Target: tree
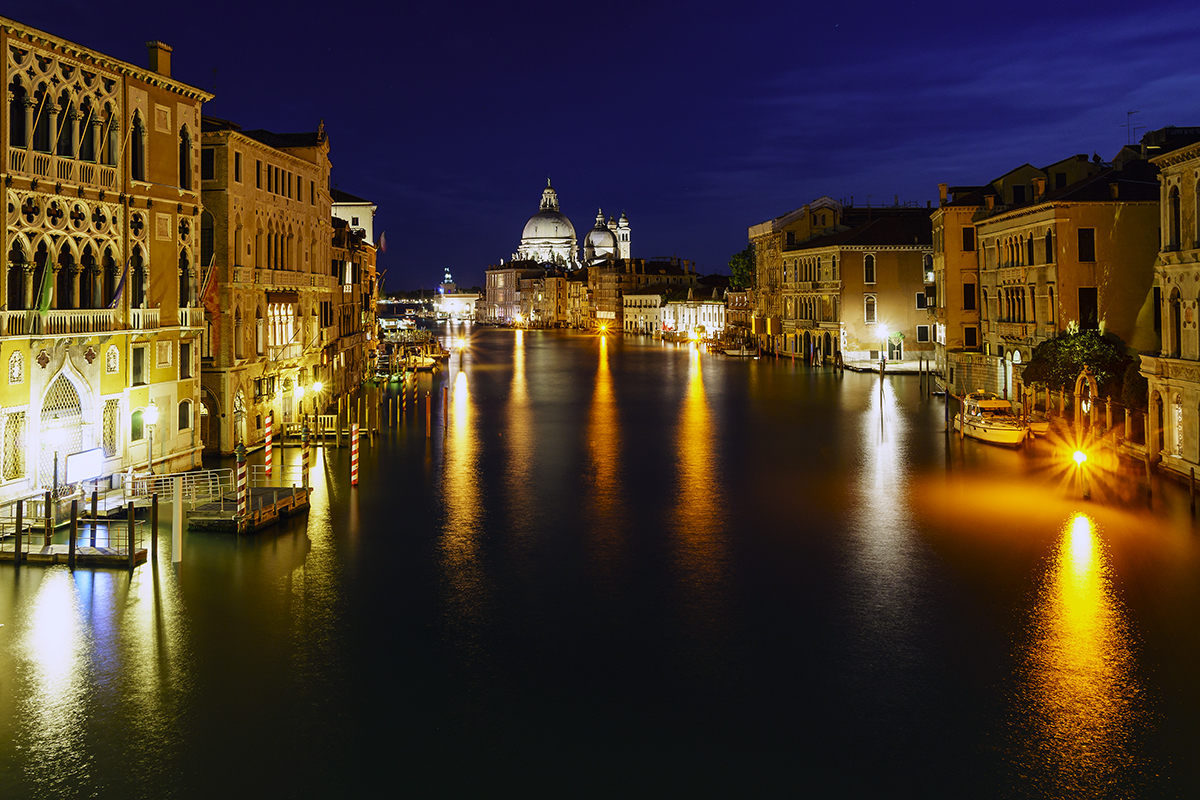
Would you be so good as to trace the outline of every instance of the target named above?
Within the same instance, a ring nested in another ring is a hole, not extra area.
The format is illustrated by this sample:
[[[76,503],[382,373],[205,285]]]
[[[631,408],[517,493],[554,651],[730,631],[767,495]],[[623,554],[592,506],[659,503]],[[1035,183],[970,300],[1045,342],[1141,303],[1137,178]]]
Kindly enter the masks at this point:
[[[744,289],[753,286],[755,271],[755,254],[754,245],[750,244],[743,250],[735,254],[730,258],[729,265],[731,276],[730,282],[733,289]]]
[[[1067,332],[1038,345],[1022,374],[1022,380],[1027,384],[1043,385],[1055,390],[1073,390],[1075,382],[1085,365],[1091,369],[1101,395],[1111,397],[1121,392],[1126,369],[1131,360],[1124,350],[1123,342],[1117,337],[1106,337],[1094,330]]]
[[[1148,406],[1148,380],[1140,373],[1140,360],[1135,360],[1125,369],[1122,391],[1121,403],[1126,409],[1135,410],[1146,410]]]

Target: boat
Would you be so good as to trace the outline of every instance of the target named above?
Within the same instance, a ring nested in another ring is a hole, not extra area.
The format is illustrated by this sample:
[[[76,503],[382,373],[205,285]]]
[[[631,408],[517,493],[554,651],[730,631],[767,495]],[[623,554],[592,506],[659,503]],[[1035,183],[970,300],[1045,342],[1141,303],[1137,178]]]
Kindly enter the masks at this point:
[[[954,429],[965,435],[985,442],[1013,446],[1019,446],[1024,442],[1029,432],[1027,423],[1014,413],[1010,402],[999,397],[993,393],[979,389],[963,398],[961,411],[954,417]]]
[[[727,348],[722,351],[726,356],[741,357],[748,357],[757,355],[757,349],[748,347],[746,345],[742,345],[736,348]]]

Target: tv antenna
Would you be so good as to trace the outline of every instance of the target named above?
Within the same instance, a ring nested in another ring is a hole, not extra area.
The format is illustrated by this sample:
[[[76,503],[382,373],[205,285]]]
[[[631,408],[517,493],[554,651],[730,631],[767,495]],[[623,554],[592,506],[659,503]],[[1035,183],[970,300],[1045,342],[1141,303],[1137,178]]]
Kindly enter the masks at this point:
[[[1140,111],[1127,111],[1127,123],[1121,126],[1127,128],[1127,144],[1132,144],[1132,139],[1136,131],[1144,129],[1147,126],[1135,126],[1132,121],[1132,116],[1135,114],[1140,113]]]

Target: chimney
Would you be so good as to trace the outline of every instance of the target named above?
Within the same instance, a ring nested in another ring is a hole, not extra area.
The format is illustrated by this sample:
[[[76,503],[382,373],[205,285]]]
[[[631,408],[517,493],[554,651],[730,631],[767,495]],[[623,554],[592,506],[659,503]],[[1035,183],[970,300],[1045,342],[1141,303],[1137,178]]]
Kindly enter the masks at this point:
[[[1109,184],[1110,194],[1112,199],[1114,200],[1118,199],[1119,189],[1119,183],[1114,181]]]
[[[1046,179],[1043,177],[1038,177],[1034,179],[1035,193],[1035,201],[1040,201],[1045,194],[1046,186]]]
[[[939,205],[942,206],[946,205],[948,198],[948,185],[944,183],[938,183],[939,199]]]
[[[985,205],[987,210],[993,210],[995,206],[995,195],[990,194],[985,196]]]
[[[158,41],[150,41],[146,44],[149,54],[149,66],[151,70],[165,77],[171,77],[171,56],[172,48],[165,43]]]

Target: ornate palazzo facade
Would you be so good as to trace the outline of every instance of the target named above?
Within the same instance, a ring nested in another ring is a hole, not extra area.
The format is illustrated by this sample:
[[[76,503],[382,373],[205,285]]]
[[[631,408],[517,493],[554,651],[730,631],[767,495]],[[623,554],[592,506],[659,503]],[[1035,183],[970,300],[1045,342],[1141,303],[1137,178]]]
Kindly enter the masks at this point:
[[[199,127],[202,104],[212,96],[170,77],[171,48],[159,42],[148,43],[150,69],[142,68],[0,17],[5,95],[0,131],[7,213],[0,239],[6,270],[0,285],[0,356],[8,370],[0,389],[0,501],[55,487],[62,496],[77,488],[65,484],[65,467],[56,481],[54,464],[83,451],[99,451],[103,478],[153,464],[157,472],[198,466],[201,443],[197,430],[198,346],[203,316],[198,302],[200,216]],[[150,405],[158,413],[150,451]]]

